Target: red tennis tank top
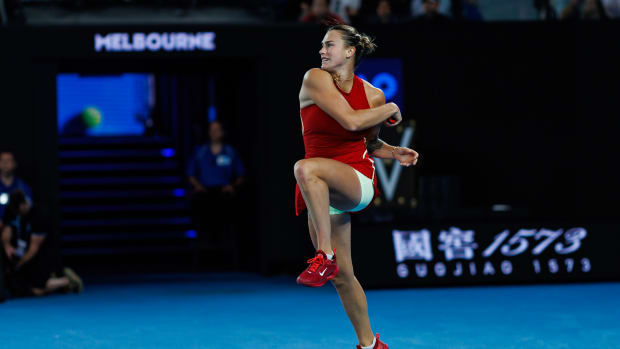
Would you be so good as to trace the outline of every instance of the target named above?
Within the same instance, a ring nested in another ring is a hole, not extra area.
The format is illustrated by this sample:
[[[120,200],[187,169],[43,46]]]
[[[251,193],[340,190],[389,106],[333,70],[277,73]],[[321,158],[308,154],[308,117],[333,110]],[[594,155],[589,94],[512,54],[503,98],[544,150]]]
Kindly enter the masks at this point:
[[[316,105],[312,104],[300,110],[302,122],[303,136],[305,151],[305,159],[319,157],[333,159],[349,165],[373,181],[375,197],[378,192],[374,162],[366,150],[365,139],[368,130],[352,132],[345,129],[334,119]],[[334,83],[340,92],[354,110],[366,109],[370,108],[366,95],[363,81],[358,77],[354,75],[353,86],[349,93],[344,92]],[[306,209],[306,205],[298,185],[296,185],[295,194],[295,202],[296,216]]]

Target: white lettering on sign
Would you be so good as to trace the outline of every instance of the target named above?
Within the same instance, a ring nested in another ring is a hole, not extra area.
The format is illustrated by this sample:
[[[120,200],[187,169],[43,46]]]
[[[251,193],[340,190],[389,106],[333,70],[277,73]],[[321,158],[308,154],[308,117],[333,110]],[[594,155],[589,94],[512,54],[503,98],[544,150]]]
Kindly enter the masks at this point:
[[[440,232],[439,239],[441,243],[438,248],[441,250],[445,251],[446,260],[449,261],[456,259],[463,259],[470,260],[474,258],[474,249],[478,247],[474,240],[474,234],[473,230],[469,230],[465,231],[455,227],[452,227],[448,230],[443,230]]]
[[[531,261],[531,270],[535,274],[556,274],[591,273],[593,264],[588,257],[577,259],[565,255],[579,252],[588,236],[587,229],[580,227],[565,229],[517,229],[513,236],[510,230],[504,230],[493,238],[492,242],[485,246],[480,258],[476,257],[475,250],[480,246],[475,240],[475,231],[452,227],[441,231],[437,236],[438,244],[435,249],[445,252],[436,256],[433,252],[433,236],[429,230],[407,231],[392,230],[398,276],[403,279],[414,276],[425,278],[432,275],[439,278],[452,277],[460,278],[468,276],[495,277],[502,275],[512,275],[518,270],[524,270],[524,265],[512,257],[530,254],[535,258]],[[415,274],[405,262],[410,260],[415,260]],[[500,254],[507,258],[499,262],[491,258],[496,254]],[[539,259],[544,253],[556,255],[543,260]]]
[[[428,270],[427,264],[423,263],[417,263],[415,266],[416,271],[416,275],[421,278],[423,278],[427,276]]]
[[[447,271],[446,265],[444,263],[440,262],[438,262],[437,264],[436,262],[434,269],[435,273],[438,277],[442,277],[446,275]]]
[[[397,273],[400,278],[405,278],[409,276],[409,269],[407,265],[402,263],[397,266]]]
[[[568,258],[563,260],[562,262],[554,258],[547,260],[547,263],[543,263],[539,260],[535,258],[532,262],[533,270],[536,274],[540,274],[544,272],[551,274],[555,274],[559,272],[570,273],[577,272],[588,273],[593,269],[589,258],[581,258],[578,265],[573,258]]]
[[[555,246],[556,253],[561,254],[570,254],[580,249],[583,239],[587,238],[587,231],[583,228],[579,227],[570,229],[565,232],[561,229],[555,230],[551,230],[543,228],[538,230],[534,229],[519,229],[502,247],[501,245],[510,235],[510,231],[506,230],[495,236],[494,242],[481,254],[485,257],[491,257],[497,249],[501,246],[500,250],[503,255],[508,256],[515,256],[526,252],[530,246],[529,239],[533,239],[541,242],[534,247],[531,251],[533,255],[539,255],[545,251],[552,243],[563,235],[564,237],[564,242],[558,242]]]
[[[433,258],[430,233],[428,230],[414,231],[403,231],[393,230],[393,241],[395,250],[396,260],[399,263],[408,260],[422,260],[431,261]]]
[[[215,32],[203,32],[193,33],[179,32],[163,33],[155,32],[147,33],[137,32],[135,33],[114,33],[102,34],[96,33],[94,37],[94,47],[96,52],[124,52],[163,51],[211,51],[215,50]]]

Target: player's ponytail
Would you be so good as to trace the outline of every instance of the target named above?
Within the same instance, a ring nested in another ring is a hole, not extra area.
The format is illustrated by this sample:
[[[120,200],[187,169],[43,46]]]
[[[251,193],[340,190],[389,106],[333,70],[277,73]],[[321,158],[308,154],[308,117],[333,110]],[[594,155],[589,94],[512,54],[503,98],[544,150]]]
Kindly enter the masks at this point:
[[[377,46],[372,38],[367,35],[363,34],[357,34],[360,35],[360,44],[362,56],[366,56],[372,54],[375,50]]]
[[[349,46],[352,46],[356,48],[354,67],[358,66],[360,62],[362,57],[369,55],[374,52],[377,46],[372,38],[365,34],[361,34],[354,27],[347,25],[343,25],[339,25],[331,26],[327,31],[336,30],[341,32],[343,41]]]

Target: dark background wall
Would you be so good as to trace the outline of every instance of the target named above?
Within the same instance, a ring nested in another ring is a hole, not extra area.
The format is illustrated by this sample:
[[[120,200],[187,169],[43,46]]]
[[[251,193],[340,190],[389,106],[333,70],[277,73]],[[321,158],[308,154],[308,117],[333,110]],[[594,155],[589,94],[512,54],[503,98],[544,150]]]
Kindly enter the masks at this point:
[[[0,55],[0,72],[2,76],[1,89],[2,110],[0,114],[0,149],[14,151],[18,164],[17,174],[29,183],[33,190],[34,200],[42,205],[44,214],[58,226],[58,207],[57,142],[57,129],[55,117],[55,94],[49,91],[55,91],[55,72],[56,64],[52,62],[38,61],[30,52],[31,46],[24,39],[23,32],[3,30],[0,34],[0,40],[4,46]]]
[[[498,202],[524,208],[522,220],[548,218],[563,220],[615,220],[617,216],[613,203],[618,194],[616,160],[618,123],[616,93],[620,48],[615,44],[620,25],[594,23],[562,24],[530,23],[462,24],[444,26],[415,25],[399,27],[360,28],[377,37],[377,57],[402,57],[404,70],[405,118],[415,118],[418,127],[413,146],[423,156],[416,174],[420,177],[437,176],[456,176],[460,179],[462,193],[458,208],[471,213],[469,220],[483,219],[479,209]],[[254,228],[257,262],[247,268],[268,272],[297,270],[311,247],[305,231],[306,217],[294,217],[292,164],[303,156],[297,97],[303,72],[318,65],[318,52],[324,29],[312,27],[276,26],[247,28],[219,27],[197,28],[180,27],[108,28],[2,30],[0,64],[2,80],[0,148],[14,149],[20,164],[19,174],[32,184],[36,200],[48,205],[52,217],[58,217],[58,184],[55,106],[55,75],[73,65],[89,70],[105,69],[125,71],[137,65],[172,72],[204,66],[223,72],[229,71],[242,88],[228,98],[231,105],[244,105],[232,123],[240,136],[237,140],[249,162],[257,193],[255,222],[247,225]],[[217,36],[215,51],[195,53],[96,53],[93,49],[93,33],[98,32],[129,31],[215,31]],[[414,222],[432,221],[438,218],[413,212],[402,219]],[[245,94],[253,96],[252,103],[243,104]]]

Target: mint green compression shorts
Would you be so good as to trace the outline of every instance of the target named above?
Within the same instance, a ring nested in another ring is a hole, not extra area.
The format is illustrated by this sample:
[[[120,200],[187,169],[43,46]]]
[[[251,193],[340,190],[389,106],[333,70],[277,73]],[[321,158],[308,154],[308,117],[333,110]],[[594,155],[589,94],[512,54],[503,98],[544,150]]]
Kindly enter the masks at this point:
[[[358,171],[354,169],[355,173],[356,173],[360,183],[361,189],[361,198],[359,204],[354,208],[349,210],[343,211],[329,206],[329,214],[332,215],[342,214],[348,212],[355,212],[360,211],[365,208],[369,205],[374,195],[374,191],[373,180],[367,177]]]

